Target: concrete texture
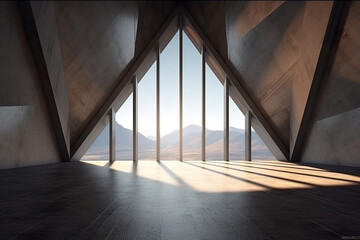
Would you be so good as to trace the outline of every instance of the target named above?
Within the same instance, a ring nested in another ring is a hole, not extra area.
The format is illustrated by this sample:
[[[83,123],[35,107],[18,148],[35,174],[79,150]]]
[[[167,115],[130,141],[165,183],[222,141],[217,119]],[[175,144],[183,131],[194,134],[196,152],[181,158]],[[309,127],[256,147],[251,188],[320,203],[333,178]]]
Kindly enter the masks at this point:
[[[32,2],[31,5],[36,25],[39,38],[46,64],[47,70],[51,84],[51,89],[55,102],[55,111],[58,116],[62,133],[66,146],[67,154],[67,158],[69,158],[70,152],[70,125],[69,121],[70,117],[69,112],[69,103],[64,72],[63,67],[59,39],[58,35],[53,2]]]
[[[155,36],[167,19],[175,9],[177,5],[175,1],[162,2],[150,1],[141,1],[136,3],[139,12],[138,17],[138,26],[136,34],[136,43],[135,56],[139,56],[145,49],[151,41]]]
[[[76,140],[104,102],[111,93],[113,88],[117,85],[117,81],[119,76],[134,56],[137,21],[137,9],[135,3],[123,2],[108,2],[104,3],[96,2],[56,2],[55,7],[56,19],[59,35],[67,88],[69,96],[70,108],[70,134],[72,143]]]
[[[226,37],[225,17],[226,7],[226,1],[210,1],[205,4],[200,1],[185,1],[185,6],[190,13],[192,15],[199,26],[206,34],[207,38],[210,39],[212,44],[216,49],[220,56],[224,59],[228,59]]]
[[[360,72],[360,53],[359,49],[360,43],[360,37],[359,33],[360,19],[359,15],[360,9],[360,3],[353,2],[350,8],[332,67],[329,70],[329,72],[321,87],[321,91],[318,97],[318,101],[314,113],[312,126],[303,151],[302,161],[340,165],[356,166],[360,166],[359,155],[360,130],[359,126],[360,118],[360,82],[359,78]]]
[[[135,165],[132,161],[116,162],[109,167],[106,161],[91,161],[87,163],[81,162],[63,163],[0,171],[0,181],[9,183],[0,185],[0,192],[8,193],[0,196],[0,234],[3,239],[166,239],[336,239],[344,239],[360,235],[360,205],[360,169],[338,167],[309,166],[275,161],[232,162],[216,161],[203,163],[199,161],[182,162],[176,161],[164,161],[160,163],[153,161],[141,161]]]
[[[350,166],[355,166],[360,167],[359,155],[360,143],[359,137],[360,129],[360,107],[352,110],[323,119],[315,121],[310,134],[309,138],[306,143],[303,155],[301,159],[302,162],[306,162]]]
[[[296,137],[310,86],[313,76],[331,8],[332,2],[291,2],[267,4],[267,7],[258,8],[260,3],[252,4],[245,2],[233,2],[228,4],[226,14],[227,38],[229,57],[230,62],[241,76],[244,82],[242,83],[284,144],[291,151],[293,143],[292,138]],[[248,22],[239,21],[246,17]],[[248,18],[248,14],[257,17]],[[242,27],[244,24],[250,25],[246,28]]]
[[[16,3],[0,2],[0,27],[2,36],[0,39],[0,116],[0,168],[8,168],[50,163],[56,162],[61,160],[57,143],[42,87],[25,33],[17,7]]]

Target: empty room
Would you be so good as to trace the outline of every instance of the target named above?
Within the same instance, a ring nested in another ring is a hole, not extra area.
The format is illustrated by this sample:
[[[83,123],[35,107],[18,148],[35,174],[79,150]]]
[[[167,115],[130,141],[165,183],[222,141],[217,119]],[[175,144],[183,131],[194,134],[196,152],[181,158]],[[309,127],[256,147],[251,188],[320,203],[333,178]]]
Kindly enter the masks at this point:
[[[0,5],[0,239],[282,239],[360,239],[360,2],[342,1],[3,1]]]

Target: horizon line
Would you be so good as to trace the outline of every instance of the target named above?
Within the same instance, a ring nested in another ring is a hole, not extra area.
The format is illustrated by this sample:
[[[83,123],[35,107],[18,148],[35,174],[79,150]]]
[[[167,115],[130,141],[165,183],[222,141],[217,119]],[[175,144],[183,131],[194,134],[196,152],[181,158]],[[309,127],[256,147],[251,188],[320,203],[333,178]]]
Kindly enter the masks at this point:
[[[162,137],[163,137],[172,133],[175,131],[178,131],[178,129],[174,129],[169,132],[161,136]],[[190,126],[195,126],[201,128],[201,126],[195,124],[192,124],[188,125],[182,128],[184,129]],[[150,137],[155,138],[155,136],[150,135],[146,135],[144,134],[139,131],[137,132],[139,133],[146,137]],[[115,121],[116,123],[125,129],[132,131],[132,129],[127,128],[120,124],[119,122]],[[234,128],[240,130],[244,130],[246,129],[234,127],[233,126],[229,126],[229,128]],[[206,130],[213,131],[225,131],[223,130],[215,130],[207,128],[206,129]],[[255,131],[253,128],[252,131]]]

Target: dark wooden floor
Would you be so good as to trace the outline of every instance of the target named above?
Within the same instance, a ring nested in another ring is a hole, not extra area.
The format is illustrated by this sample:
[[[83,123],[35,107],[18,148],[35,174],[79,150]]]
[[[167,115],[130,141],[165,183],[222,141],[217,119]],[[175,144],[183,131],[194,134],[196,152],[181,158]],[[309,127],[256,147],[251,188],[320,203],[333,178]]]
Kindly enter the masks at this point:
[[[165,161],[160,164],[153,162],[139,162],[136,166],[131,162],[117,162],[111,166],[103,162],[86,163],[82,162],[56,164],[7,170],[0,170],[0,239],[293,239],[360,239],[360,169],[340,167],[310,166],[278,162],[190,162],[175,162]]]

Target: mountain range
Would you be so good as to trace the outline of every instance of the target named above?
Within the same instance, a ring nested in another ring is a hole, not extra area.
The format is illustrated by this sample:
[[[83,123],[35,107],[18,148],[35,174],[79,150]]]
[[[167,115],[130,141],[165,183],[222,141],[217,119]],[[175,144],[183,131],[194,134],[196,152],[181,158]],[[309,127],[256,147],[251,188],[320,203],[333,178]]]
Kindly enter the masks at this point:
[[[184,160],[199,160],[201,157],[201,127],[196,125],[189,125],[183,129],[183,156]],[[116,160],[132,160],[132,130],[125,128],[116,122],[115,134],[116,154]],[[223,160],[223,131],[206,129],[206,159],[211,160]],[[87,160],[107,160],[109,155],[108,147],[109,145],[109,127],[107,126],[88,150],[82,159]],[[245,156],[245,130],[232,127],[230,127],[229,132],[230,148],[229,152],[231,160],[244,160]],[[171,160],[179,159],[178,137],[179,131],[175,130],[160,138],[160,159]],[[138,155],[139,159],[155,159],[156,155],[156,141],[151,137],[147,137],[138,132]],[[253,130],[252,135],[252,158],[264,160],[269,159],[274,159],[273,155],[268,149],[259,136]]]

